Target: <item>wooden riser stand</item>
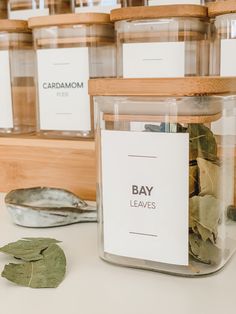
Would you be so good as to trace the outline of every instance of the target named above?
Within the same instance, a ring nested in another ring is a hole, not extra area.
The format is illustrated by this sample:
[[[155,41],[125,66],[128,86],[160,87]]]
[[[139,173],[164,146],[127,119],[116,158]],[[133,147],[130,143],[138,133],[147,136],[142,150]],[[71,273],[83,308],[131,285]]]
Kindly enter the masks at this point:
[[[40,186],[58,187],[63,188],[75,193],[83,199],[88,200],[96,200],[95,186],[96,178],[95,167],[95,146],[94,141],[84,140],[57,140],[37,138],[38,137],[20,137],[8,138],[0,137],[0,192],[8,192],[13,189]]]

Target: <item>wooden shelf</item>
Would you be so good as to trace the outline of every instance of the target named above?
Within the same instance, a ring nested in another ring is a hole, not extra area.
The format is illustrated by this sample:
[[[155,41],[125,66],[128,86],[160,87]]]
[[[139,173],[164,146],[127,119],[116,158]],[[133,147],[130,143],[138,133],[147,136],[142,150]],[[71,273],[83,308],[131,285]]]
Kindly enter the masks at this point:
[[[96,191],[95,152],[95,145],[94,141],[86,140],[75,140],[45,139],[32,136],[30,137],[0,137],[0,192],[8,192],[13,189],[20,188],[24,188],[36,186],[46,186],[63,188],[75,193],[82,198],[86,200],[96,200]]]

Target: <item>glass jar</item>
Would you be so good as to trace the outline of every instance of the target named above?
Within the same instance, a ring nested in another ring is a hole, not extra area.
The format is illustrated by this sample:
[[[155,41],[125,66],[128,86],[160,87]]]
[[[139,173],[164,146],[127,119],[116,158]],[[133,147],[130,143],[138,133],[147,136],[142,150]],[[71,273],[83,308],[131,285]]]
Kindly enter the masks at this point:
[[[236,250],[236,201],[235,197],[236,167],[236,123],[233,124],[233,136],[227,132],[217,136],[213,131],[216,121],[221,128],[227,127],[227,116],[236,118],[236,97],[232,93],[236,93],[236,79],[199,77],[197,78],[151,79],[125,79],[89,80],[89,92],[93,97],[96,110],[96,142],[98,178],[97,203],[98,209],[100,254],[101,258],[112,263],[128,266],[187,276],[198,276],[212,273],[223,267]]]
[[[1,0],[0,3],[0,19],[7,19],[7,0]]]
[[[32,17],[37,16],[45,16],[57,14],[71,13],[72,11],[72,6],[71,1],[73,0],[9,0],[8,3],[8,15],[9,19],[14,19],[27,20]]]
[[[31,31],[28,29],[27,22],[21,21],[0,20],[0,93],[0,134],[16,134],[29,133],[35,131],[35,97],[34,74],[34,57]]]
[[[236,64],[235,60],[236,50],[236,1],[218,1],[220,2],[215,2],[208,5],[209,9],[209,17],[215,18],[214,23],[213,35],[213,39],[211,51],[211,71],[210,71],[212,75],[229,76],[236,76]]]
[[[207,17],[207,11],[206,7],[193,5],[173,6],[137,7],[117,9],[111,12],[111,20],[115,21],[115,26],[117,37],[117,76],[127,78],[142,78],[175,77],[196,76],[209,74],[209,23]]]
[[[114,31],[108,14],[98,13],[81,13],[77,14],[58,15],[47,17],[37,17],[29,20],[29,26],[33,29],[34,45],[37,56],[37,83],[38,97],[37,104],[38,110],[37,129],[40,134],[53,137],[65,137],[69,136],[82,137],[93,137],[93,111],[91,106],[87,88],[88,78],[105,77],[111,77],[115,76],[115,54]]]

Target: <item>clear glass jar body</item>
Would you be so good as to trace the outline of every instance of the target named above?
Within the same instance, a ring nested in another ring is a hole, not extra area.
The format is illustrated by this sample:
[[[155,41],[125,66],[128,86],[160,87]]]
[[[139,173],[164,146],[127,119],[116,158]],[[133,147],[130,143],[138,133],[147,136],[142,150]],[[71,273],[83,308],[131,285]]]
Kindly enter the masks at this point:
[[[101,24],[99,25],[73,25],[38,28],[34,28],[34,41],[37,57],[37,89],[38,93],[37,102],[37,132],[48,137],[94,137],[94,132],[93,111],[87,89],[89,78],[94,78],[115,77],[115,53],[114,32],[113,25],[109,24]],[[48,68],[52,69],[49,75]]]
[[[7,17],[7,0],[2,0],[0,3],[0,19],[6,19]]]
[[[8,15],[9,19],[15,19],[26,20],[29,18],[36,16],[41,16],[59,14],[71,13],[72,11],[72,5],[71,0],[42,0],[44,1],[38,0],[9,0],[8,5]]]
[[[125,20],[116,22],[115,26],[117,37],[117,76],[126,78],[163,77],[173,77],[196,76],[209,75],[209,22],[203,19],[193,18],[161,18],[159,19],[138,20],[132,21]]]
[[[99,213],[99,246],[100,257],[109,262],[125,266],[153,270],[183,276],[197,276],[209,274],[221,269],[234,253],[236,248],[236,193],[236,98],[231,96],[193,97],[115,97],[95,96],[94,100],[97,111],[97,131],[96,138],[98,181],[97,202]]]
[[[231,14],[226,14],[218,16],[215,19],[213,29],[213,39],[211,47],[211,69],[210,71],[211,75],[230,76],[236,76],[235,56],[236,52],[236,12]]]
[[[32,40],[32,34],[24,32],[20,33],[14,32],[0,31],[0,60],[2,71],[0,80],[1,82],[0,91],[1,95],[0,106],[0,113],[1,117],[0,122],[0,134],[21,134],[35,132],[35,95],[34,72],[35,63]]]

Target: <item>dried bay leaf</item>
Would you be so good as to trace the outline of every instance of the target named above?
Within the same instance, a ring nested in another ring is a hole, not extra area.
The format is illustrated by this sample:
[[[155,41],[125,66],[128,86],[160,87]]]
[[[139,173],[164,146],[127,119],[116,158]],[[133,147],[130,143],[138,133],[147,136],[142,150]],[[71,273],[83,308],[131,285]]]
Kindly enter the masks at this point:
[[[221,170],[220,166],[217,165],[212,162],[209,161],[201,158],[197,158],[197,160],[199,171],[199,177],[200,195],[212,195],[216,197],[219,197],[220,193],[221,182],[220,178],[221,174]]]
[[[215,265],[220,263],[221,257],[221,250],[216,246],[209,241],[210,240],[205,241],[201,240],[198,236],[194,234],[190,234],[189,237],[189,252],[191,256],[192,256],[199,261],[203,263],[209,264],[213,264]]]
[[[62,249],[56,244],[50,244],[50,246],[42,252],[43,258],[37,261],[27,262],[20,264],[15,264],[11,263],[6,265],[2,273],[2,276],[10,281],[15,283],[19,285],[34,288],[54,288],[58,286],[62,281],[65,275],[66,269],[66,258],[64,253]]]
[[[195,233],[200,235],[205,242],[208,239],[215,243],[218,231],[218,226],[220,222],[221,218],[221,205],[222,207],[221,201],[210,195],[204,196],[195,196],[189,199],[189,208],[190,212],[189,217],[189,226],[193,231]]]
[[[42,251],[48,248],[51,244],[58,243],[61,241],[49,238],[25,238],[16,242],[10,243],[0,248],[0,252],[1,252],[14,257],[20,259],[24,261],[36,261],[42,259],[43,259]]]
[[[198,166],[195,164],[189,166],[189,195],[192,196],[196,194],[197,194],[198,190]]]
[[[202,124],[189,124],[187,130],[189,134],[190,140],[190,160],[195,160],[199,157],[201,157],[210,160],[217,160],[217,145],[216,140],[213,133],[212,132],[209,128]]]

